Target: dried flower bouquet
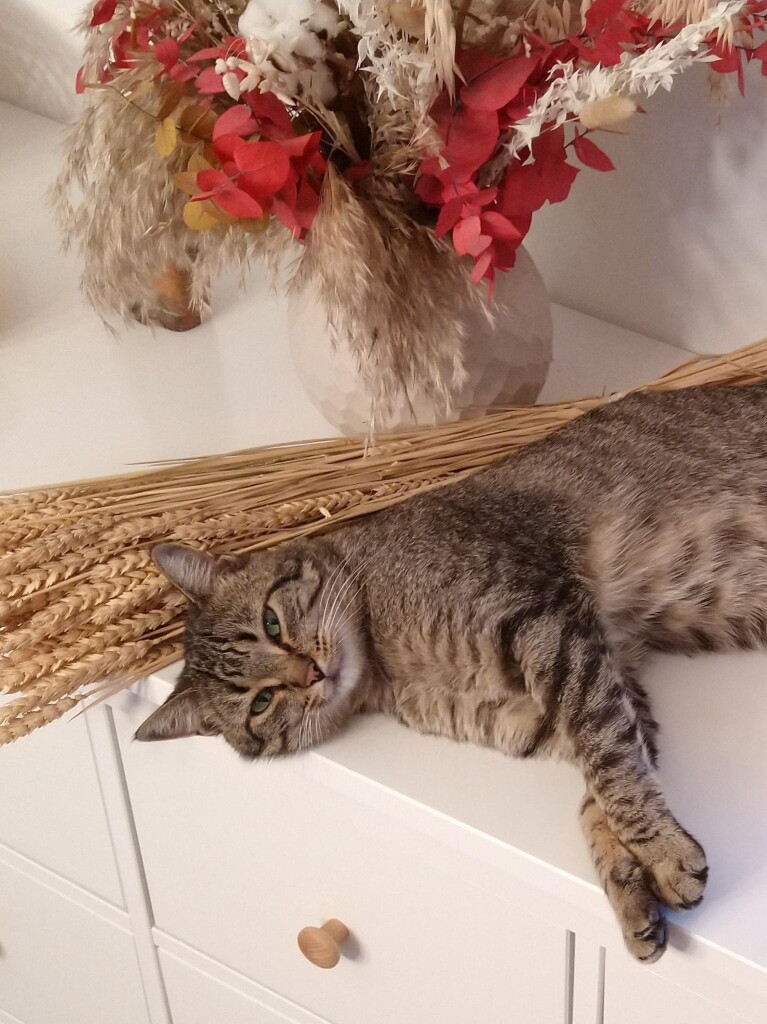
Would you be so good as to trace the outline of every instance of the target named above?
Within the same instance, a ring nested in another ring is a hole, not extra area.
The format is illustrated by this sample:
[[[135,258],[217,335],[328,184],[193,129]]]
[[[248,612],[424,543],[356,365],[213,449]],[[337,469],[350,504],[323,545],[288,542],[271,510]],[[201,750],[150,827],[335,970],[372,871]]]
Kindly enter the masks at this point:
[[[317,288],[335,338],[351,347],[375,397],[385,407],[399,390],[419,388],[443,407],[462,373],[460,307],[485,298],[476,284],[511,266],[537,208],[566,198],[581,165],[606,172],[613,165],[591,137],[596,130],[610,130],[633,114],[642,98],[672,86],[675,75],[697,61],[743,82],[743,61],[767,62],[767,43],[759,41],[767,20],[767,0],[593,0],[405,0],[98,0],[88,17],[86,56],[76,86],[87,95],[54,195],[66,237],[79,240],[85,253],[84,290],[95,307],[180,328],[192,326],[205,309],[211,281],[221,270],[261,257],[274,269],[293,256],[292,283]]]

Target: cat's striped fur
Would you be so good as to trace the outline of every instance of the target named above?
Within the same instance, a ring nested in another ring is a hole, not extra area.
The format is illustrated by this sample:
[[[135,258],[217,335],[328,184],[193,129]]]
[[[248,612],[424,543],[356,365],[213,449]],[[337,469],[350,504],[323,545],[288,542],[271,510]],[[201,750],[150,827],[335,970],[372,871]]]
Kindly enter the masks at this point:
[[[244,559],[220,560],[174,545],[158,549],[157,561],[192,600],[184,669],[175,694],[139,731],[139,739],[163,738],[199,732],[220,733],[246,757],[279,754],[309,746],[337,730],[356,711],[382,710],[414,728],[492,747],[515,756],[556,755],[579,764],[587,785],[580,816],[597,870],[621,923],[628,946],[639,959],[654,960],[666,945],[662,905],[684,910],[701,900],[708,870],[702,848],[678,823],[666,804],[656,773],[656,723],[636,674],[649,647],[690,652],[762,645],[767,634],[767,385],[744,388],[713,388],[631,396],[590,414],[516,456],[459,483],[419,497],[328,535]],[[277,638],[265,632],[265,607],[279,620]]]

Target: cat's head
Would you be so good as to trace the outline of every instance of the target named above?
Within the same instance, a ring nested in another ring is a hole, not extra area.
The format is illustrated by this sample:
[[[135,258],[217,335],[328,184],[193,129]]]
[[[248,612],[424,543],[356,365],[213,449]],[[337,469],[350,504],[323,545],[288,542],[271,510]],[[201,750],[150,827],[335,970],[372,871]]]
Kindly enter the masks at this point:
[[[159,545],[152,553],[155,562],[190,601],[185,640],[185,665],[172,695],[137,729],[138,740],[172,739],[193,735],[220,735],[244,757],[272,756],[304,749],[331,735],[352,714],[364,678],[366,652],[358,575],[328,542],[300,543],[240,558],[219,557],[178,544]]]

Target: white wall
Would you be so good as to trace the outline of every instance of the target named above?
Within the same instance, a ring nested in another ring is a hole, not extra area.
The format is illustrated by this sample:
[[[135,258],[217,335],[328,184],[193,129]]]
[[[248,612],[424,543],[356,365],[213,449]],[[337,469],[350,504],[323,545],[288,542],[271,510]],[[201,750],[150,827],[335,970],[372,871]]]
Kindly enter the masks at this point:
[[[635,117],[627,126],[629,137],[600,135],[595,139],[611,155],[617,170],[605,174],[585,169],[576,180],[572,194],[564,203],[538,212],[528,244],[556,301],[634,330],[697,351],[722,352],[767,335],[767,80],[753,67],[747,76],[745,100],[735,90],[717,126],[717,111],[709,98],[706,70],[696,67],[678,80],[670,94],[657,95],[647,103],[648,115]]]
[[[70,121],[76,116],[77,102],[74,86],[76,72],[81,62],[82,41],[73,30],[86,6],[86,0],[0,0],[2,27],[0,34],[0,99],[62,121]]]
[[[615,160],[616,171],[604,174],[586,169],[579,176],[567,202],[538,212],[529,243],[555,301],[651,336],[698,351],[719,352],[767,335],[767,188],[767,84],[756,67],[749,70],[745,100],[735,91],[717,126],[718,112],[708,98],[707,71],[697,68],[678,79],[671,94],[660,94],[647,103],[648,116],[637,116],[628,125],[629,136],[600,135],[598,140]],[[76,108],[72,79],[79,63],[79,41],[71,30],[82,9],[83,0],[2,0],[3,32],[0,36],[0,98],[66,121]]]

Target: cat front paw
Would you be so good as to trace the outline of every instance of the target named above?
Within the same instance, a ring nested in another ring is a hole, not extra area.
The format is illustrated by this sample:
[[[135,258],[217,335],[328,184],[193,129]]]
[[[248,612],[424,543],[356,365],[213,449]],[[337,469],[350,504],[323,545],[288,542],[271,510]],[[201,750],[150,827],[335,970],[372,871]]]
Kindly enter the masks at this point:
[[[708,875],[708,868],[704,850],[696,840],[683,829],[679,828],[666,842],[659,852],[658,859],[648,866],[657,894],[668,907],[674,910],[688,910],[698,905],[703,897]]]
[[[653,890],[652,883],[639,864],[635,863],[629,873],[625,873],[625,863],[620,878],[614,875],[606,884],[607,895],[619,921],[627,949],[634,958],[644,963],[652,963],[659,959],[667,946],[667,927],[661,903]]]

